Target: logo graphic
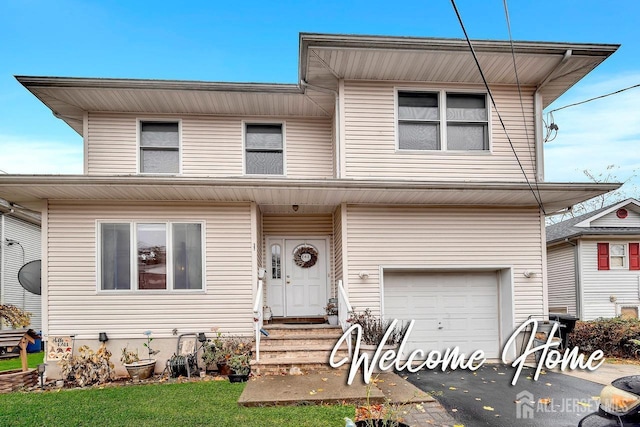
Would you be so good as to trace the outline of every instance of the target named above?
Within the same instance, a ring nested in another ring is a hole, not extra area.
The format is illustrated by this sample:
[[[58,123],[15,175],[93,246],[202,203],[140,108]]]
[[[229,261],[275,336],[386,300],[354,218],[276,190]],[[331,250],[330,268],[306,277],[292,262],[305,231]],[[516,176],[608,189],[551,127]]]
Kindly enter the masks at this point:
[[[534,408],[535,402],[533,394],[525,390],[524,390],[516,395],[516,419],[534,419]]]

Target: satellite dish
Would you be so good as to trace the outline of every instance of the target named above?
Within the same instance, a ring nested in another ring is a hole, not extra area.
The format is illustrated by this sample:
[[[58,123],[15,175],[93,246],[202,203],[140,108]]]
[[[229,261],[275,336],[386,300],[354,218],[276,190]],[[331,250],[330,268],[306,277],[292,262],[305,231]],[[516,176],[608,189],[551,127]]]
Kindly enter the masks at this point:
[[[41,260],[36,260],[28,263],[22,266],[18,273],[18,278],[19,282],[24,289],[32,293],[37,295],[41,295]]]

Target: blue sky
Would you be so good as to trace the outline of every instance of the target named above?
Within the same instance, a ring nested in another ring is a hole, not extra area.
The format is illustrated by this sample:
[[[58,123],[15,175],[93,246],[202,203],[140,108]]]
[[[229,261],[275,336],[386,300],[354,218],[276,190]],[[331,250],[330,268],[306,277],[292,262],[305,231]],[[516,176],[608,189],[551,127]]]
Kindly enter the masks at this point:
[[[78,1],[0,0],[0,170],[12,173],[82,173],[82,142],[80,137],[19,84],[12,75],[142,78],[297,83],[298,32],[313,32],[462,38],[462,33],[449,0],[415,1],[327,1],[233,2],[211,1],[170,2],[162,1]],[[640,83],[640,2],[633,0],[608,2],[585,0],[511,0],[509,7],[513,37],[517,40],[616,43],[623,45],[614,55],[550,107],[550,109]],[[560,128],[559,136],[545,147],[547,181],[585,181],[581,169],[604,170],[608,164],[618,164],[617,177],[623,181],[640,167],[640,88],[609,98],[558,112],[555,119]],[[458,0],[457,4],[470,36],[476,39],[509,39],[502,0]]]

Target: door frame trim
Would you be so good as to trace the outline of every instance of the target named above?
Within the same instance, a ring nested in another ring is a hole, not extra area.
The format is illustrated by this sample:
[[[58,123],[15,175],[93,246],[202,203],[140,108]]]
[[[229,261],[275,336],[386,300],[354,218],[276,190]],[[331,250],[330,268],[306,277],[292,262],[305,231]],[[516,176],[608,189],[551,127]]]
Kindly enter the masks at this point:
[[[325,240],[325,251],[327,254],[325,262],[326,272],[325,300],[323,304],[327,303],[330,294],[331,284],[331,279],[333,276],[333,272],[331,268],[330,257],[333,253],[332,249],[330,245],[331,239],[331,235],[320,235],[314,236],[293,234],[295,235],[284,235],[278,234],[274,235],[268,234],[263,234],[264,244],[264,250],[263,252],[265,268],[267,271],[267,277],[271,277],[269,275],[271,270],[268,250],[269,248],[269,240],[280,240],[282,244],[283,257],[286,245],[285,240]],[[286,263],[282,262],[282,280],[285,281],[286,269]],[[268,294],[265,290],[265,300],[268,307],[269,305]],[[286,282],[284,285],[284,295],[286,299]],[[286,300],[283,303],[283,308],[286,312]],[[287,318],[286,314],[282,317]],[[266,284],[268,285],[268,278]]]

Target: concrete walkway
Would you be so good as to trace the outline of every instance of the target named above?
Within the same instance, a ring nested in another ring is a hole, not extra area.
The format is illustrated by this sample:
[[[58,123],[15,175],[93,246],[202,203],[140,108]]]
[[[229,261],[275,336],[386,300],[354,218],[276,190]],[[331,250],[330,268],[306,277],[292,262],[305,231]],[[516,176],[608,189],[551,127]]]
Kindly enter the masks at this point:
[[[435,399],[417,388],[401,377],[393,373],[383,373],[373,377],[369,385],[363,384],[362,375],[358,375],[351,386],[347,385],[347,371],[332,370],[316,372],[300,375],[264,376],[252,378],[248,383],[238,401],[239,405],[248,406],[298,405],[313,404],[348,404],[361,405],[385,403],[397,408],[405,423],[414,426],[453,426],[455,422]]]

